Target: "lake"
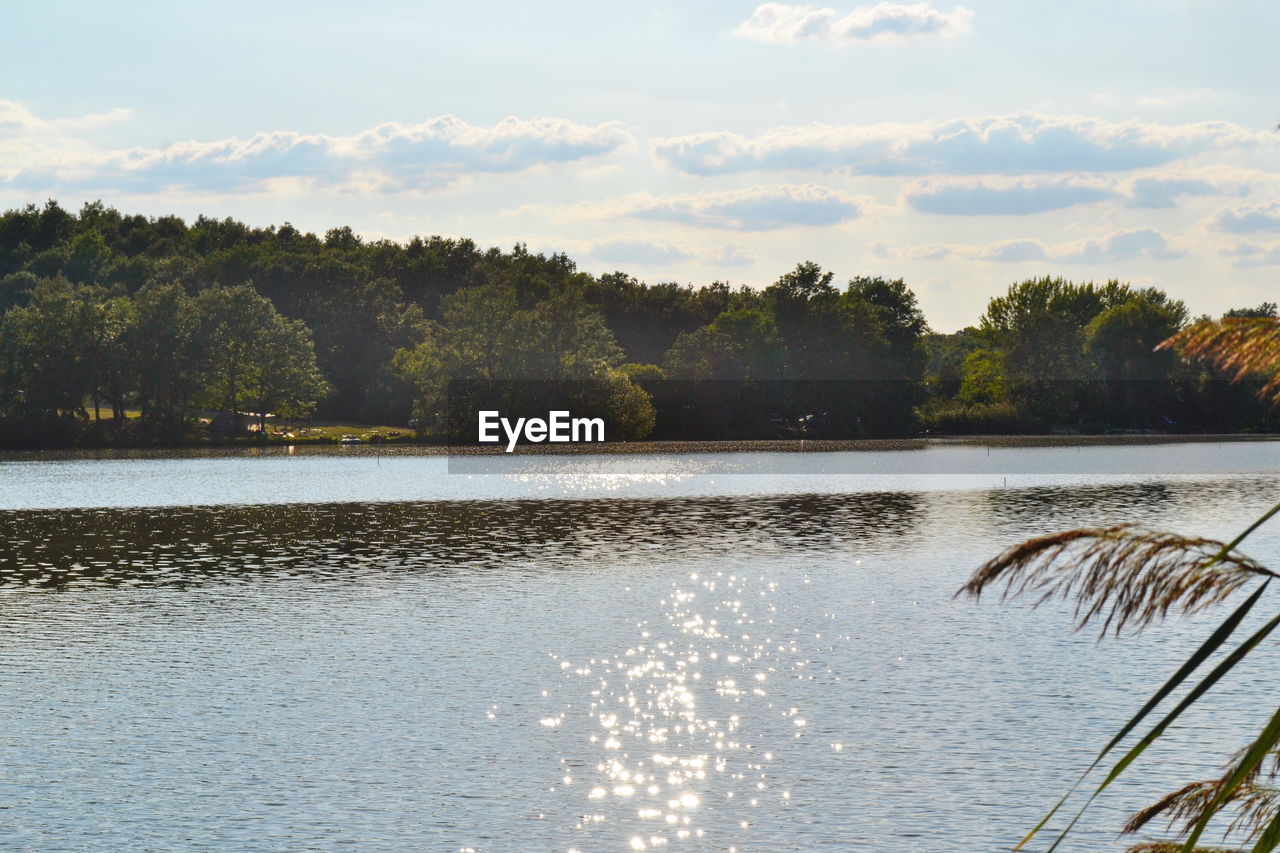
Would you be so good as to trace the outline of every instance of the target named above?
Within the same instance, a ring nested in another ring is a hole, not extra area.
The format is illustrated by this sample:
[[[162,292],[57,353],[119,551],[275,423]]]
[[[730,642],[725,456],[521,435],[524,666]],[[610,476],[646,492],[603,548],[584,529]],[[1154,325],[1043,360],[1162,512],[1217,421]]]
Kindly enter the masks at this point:
[[[1058,798],[1108,738],[1223,617],[1223,610],[1098,644],[1093,630],[1073,634],[1070,606],[952,598],[977,565],[1020,538],[1077,526],[1136,521],[1158,528],[1229,539],[1280,497],[1280,441],[1041,448],[927,445],[881,452],[487,457],[466,462],[406,452],[9,456],[0,467],[0,850],[35,851],[580,851],[1008,851]],[[1209,776],[1275,709],[1273,645],[1186,716],[1082,822],[1066,850],[1121,851],[1130,841],[1115,835],[1126,815],[1186,781]],[[1280,566],[1280,522],[1260,529],[1245,552]]]

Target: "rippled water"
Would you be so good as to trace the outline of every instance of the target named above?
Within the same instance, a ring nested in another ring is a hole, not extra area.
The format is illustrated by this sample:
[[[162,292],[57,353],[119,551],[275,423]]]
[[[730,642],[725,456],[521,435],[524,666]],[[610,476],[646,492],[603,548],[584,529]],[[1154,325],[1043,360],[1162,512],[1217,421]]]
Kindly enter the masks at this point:
[[[394,460],[352,459],[72,460],[0,464],[0,666],[0,850],[131,850],[730,851],[1007,851],[1039,818],[1104,741],[1206,633],[1214,618],[1178,621],[1117,643],[1071,632],[1067,610],[951,598],[974,567],[1008,542],[1063,527],[1123,520],[1229,537],[1280,494],[1279,445],[1253,445],[1246,458],[1257,473],[1239,474],[1239,455],[1212,474],[1204,447],[1163,448],[1168,474],[1096,475],[1109,460],[1072,449],[1042,450],[1037,473],[708,475],[697,460],[638,461],[477,478],[445,473],[440,459]],[[1073,851],[1123,850],[1114,833],[1128,812],[1216,764],[1274,709],[1274,681],[1266,664],[1237,674],[1081,826]],[[1280,533],[1264,527],[1248,551],[1280,564]],[[310,479],[325,503],[300,503],[291,491]],[[201,506],[177,503],[184,484],[204,496]]]

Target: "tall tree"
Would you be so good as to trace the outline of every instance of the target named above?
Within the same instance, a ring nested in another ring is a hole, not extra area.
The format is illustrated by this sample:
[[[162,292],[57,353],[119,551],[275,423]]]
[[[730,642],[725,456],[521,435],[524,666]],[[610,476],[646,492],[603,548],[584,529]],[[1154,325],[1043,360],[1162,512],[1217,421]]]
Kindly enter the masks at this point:
[[[442,321],[429,324],[424,342],[397,355],[397,368],[417,388],[416,414],[424,431],[459,436],[465,424],[449,418],[450,383],[455,382],[454,393],[478,394],[508,410],[547,411],[548,406],[591,406],[623,433],[616,437],[640,437],[653,427],[652,408],[647,396],[618,370],[624,356],[598,312],[566,295],[521,308],[514,286],[491,284],[461,291],[442,300]],[[465,409],[475,414],[469,397]]]
[[[153,282],[145,285],[135,294],[132,322],[125,333],[125,352],[143,425],[155,437],[171,441],[180,439],[184,433],[190,408],[200,391],[204,356],[198,338],[200,322],[194,301],[179,284]]]
[[[1134,427],[1170,423],[1177,403],[1173,378],[1179,363],[1177,354],[1168,350],[1156,350],[1157,345],[1177,332],[1187,320],[1186,305],[1153,288],[1133,292],[1127,300],[1101,311],[1085,328],[1085,348],[1094,360],[1102,386],[1106,409],[1097,416],[1102,420]]]
[[[0,369],[3,374],[0,384],[0,412],[26,439],[39,443],[68,440],[74,433],[75,421],[88,419],[84,404],[96,388],[95,342],[102,336],[101,290],[74,285],[64,279],[50,279],[38,283],[27,305],[12,307],[0,321]]]
[[[233,287],[211,287],[198,294],[194,299],[198,322],[195,339],[201,349],[204,368],[203,400],[209,407],[228,412],[238,421],[247,404],[257,405],[260,418],[268,408],[286,407],[291,413],[307,414],[326,389],[316,364],[310,334],[302,324],[283,318],[269,301],[246,284]],[[298,383],[287,390],[283,385],[286,379]]]

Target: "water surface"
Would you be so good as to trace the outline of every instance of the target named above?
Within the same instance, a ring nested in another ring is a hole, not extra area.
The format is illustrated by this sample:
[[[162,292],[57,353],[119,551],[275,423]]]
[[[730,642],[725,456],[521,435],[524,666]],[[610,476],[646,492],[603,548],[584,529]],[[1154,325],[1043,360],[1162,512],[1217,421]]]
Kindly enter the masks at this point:
[[[1118,726],[1208,631],[1213,619],[1179,620],[1118,644],[1071,632],[1069,610],[952,599],[971,570],[1005,544],[1060,528],[1125,520],[1228,538],[1280,495],[1279,444],[1161,447],[1162,473],[1142,453],[1043,448],[1024,464],[978,471],[970,449],[916,471],[899,461],[820,459],[810,474],[769,473],[770,460],[740,460],[751,472],[730,474],[708,459],[550,460],[514,474],[450,474],[442,458],[361,456],[43,461],[0,464],[0,850],[118,850],[765,851],[1007,851]],[[1192,777],[1205,775],[1274,709],[1272,669],[1265,664],[1237,674],[1082,825],[1072,850],[1123,850],[1114,832],[1128,812]],[[1280,535],[1264,527],[1248,551],[1280,564]]]

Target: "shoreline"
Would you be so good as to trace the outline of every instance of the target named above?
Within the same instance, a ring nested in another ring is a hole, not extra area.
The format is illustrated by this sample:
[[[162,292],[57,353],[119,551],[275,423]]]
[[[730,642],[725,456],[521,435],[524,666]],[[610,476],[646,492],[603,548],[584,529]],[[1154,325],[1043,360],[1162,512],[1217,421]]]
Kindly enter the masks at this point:
[[[1226,434],[1027,435],[935,436],[892,439],[787,439],[613,442],[563,445],[521,444],[510,454],[501,446],[458,446],[390,443],[349,445],[323,444],[218,445],[157,448],[73,448],[0,450],[0,463],[33,461],[240,457],[321,456],[419,456],[428,457],[598,455],[681,455],[755,453],[887,452],[963,446],[1007,448],[1036,448],[1268,442],[1280,441],[1280,434]]]

